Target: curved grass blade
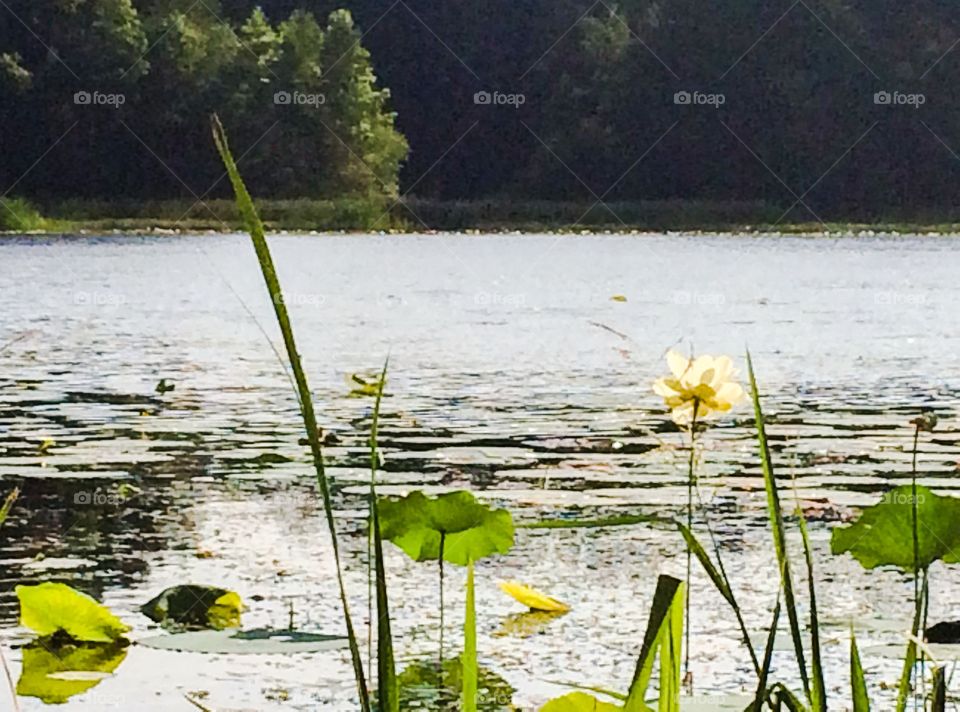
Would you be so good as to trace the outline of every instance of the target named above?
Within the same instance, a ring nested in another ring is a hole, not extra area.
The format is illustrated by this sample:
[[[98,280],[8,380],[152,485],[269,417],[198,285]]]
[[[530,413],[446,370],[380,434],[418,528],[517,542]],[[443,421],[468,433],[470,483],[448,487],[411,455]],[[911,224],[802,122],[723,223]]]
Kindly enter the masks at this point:
[[[681,522],[677,520],[676,524],[684,538],[688,548],[695,556],[714,585],[733,610],[741,631],[743,641],[749,652],[753,666],[759,676],[761,670],[756,653],[740,609],[725,572],[715,566],[703,546],[692,532]]]
[[[853,630],[851,627],[850,650],[851,685],[853,712],[869,712],[870,706],[865,679],[858,648]]]
[[[662,574],[658,580],[640,654],[638,658],[633,678],[624,707],[624,712],[647,712],[647,707],[644,699],[652,674],[653,664],[659,647],[662,656],[666,651],[666,659],[661,658],[661,686],[666,688],[660,695],[660,709],[678,709],[681,659],[679,648],[683,625],[683,610],[685,598],[685,584],[678,579]]]
[[[19,488],[14,488],[7,496],[2,506],[0,506],[0,525],[2,525],[8,516],[12,508],[15,501],[19,495]]]
[[[931,712],[945,712],[946,698],[946,681],[944,668],[942,666],[934,667],[933,674],[933,685],[931,705]]]
[[[466,596],[466,609],[464,627],[464,649],[461,662],[462,668],[462,712],[477,712],[478,666],[476,640],[476,623],[474,577],[474,564],[470,561],[467,571]]]
[[[825,711],[827,707],[827,701],[822,664],[819,631],[819,624],[816,598],[813,560],[805,518],[798,502],[797,507],[797,513],[803,546],[805,562],[808,574],[808,590],[811,622],[811,661],[813,681],[813,688],[812,707],[816,712]]]
[[[923,571],[921,595],[916,606],[909,640],[899,683],[895,710],[899,712],[904,712],[911,692],[911,682],[917,658],[917,639],[922,618],[923,601],[927,595],[928,589],[928,579],[926,570]]]
[[[784,707],[790,712],[808,712],[807,708],[799,698],[790,690],[781,683],[778,683],[771,688],[771,693],[775,700],[775,704],[774,709],[779,710]]]
[[[795,595],[788,554],[785,527],[779,493],[765,431],[765,423],[751,357],[749,351],[746,355],[762,468],[767,496],[767,507],[772,530],[775,549],[781,576],[781,582],[796,656],[805,693],[808,699],[812,699],[811,691],[802,640]]]
[[[382,537],[379,519],[379,508],[376,490],[376,475],[379,465],[378,434],[380,410],[389,362],[388,356],[384,364],[378,385],[372,417],[370,440],[370,466],[371,470],[370,491],[371,524],[374,549],[376,588],[377,620],[377,650],[378,708],[379,712],[399,712],[399,699],[386,580]]]
[[[772,663],[772,659],[781,610],[781,603],[778,595],[774,610],[772,621],[768,634],[764,651],[764,657],[761,669],[758,678],[758,685],[753,705],[749,708],[751,712],[761,712],[767,698],[767,683]]]
[[[230,151],[224,129],[217,116],[213,115],[211,119],[213,138],[234,190],[237,206],[246,228],[250,235],[275,312],[296,384],[301,413],[312,455],[331,540],[342,608],[362,712],[370,712],[370,704],[360,651],[350,613],[342,570],[331,494],[324,467],[321,442],[308,384],[299,354],[274,263],[266,240],[264,228]]]

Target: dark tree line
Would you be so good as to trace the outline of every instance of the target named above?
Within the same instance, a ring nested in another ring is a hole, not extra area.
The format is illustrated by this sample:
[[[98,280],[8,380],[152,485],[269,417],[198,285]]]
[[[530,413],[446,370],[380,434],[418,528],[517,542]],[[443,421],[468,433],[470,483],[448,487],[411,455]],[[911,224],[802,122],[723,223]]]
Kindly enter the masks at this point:
[[[668,199],[761,200],[798,208],[795,217],[837,213],[869,215],[909,208],[941,210],[954,202],[960,181],[957,71],[960,61],[960,8],[946,0],[809,0],[705,2],[696,0],[443,0],[224,0],[195,4],[182,0],[18,0],[9,4],[85,81],[128,93],[127,105],[91,118],[60,98],[79,84],[11,14],[0,11],[4,178],[9,185],[73,120],[80,120],[67,148],[40,164],[24,181],[29,190],[71,194],[167,195],[186,192],[116,119],[123,120],[198,192],[220,176],[206,134],[204,114],[220,110],[239,147],[252,145],[271,124],[280,122],[243,160],[267,193],[312,196],[364,192],[392,186],[400,162],[399,191],[431,197],[592,200]],[[341,92],[348,109],[330,97],[321,112],[272,105],[275,90]],[[341,14],[334,15],[329,29],[315,22],[342,5],[350,10],[359,31]],[[475,103],[477,92],[498,93],[503,103]],[[394,131],[391,111],[411,150]],[[344,51],[349,57],[326,71]],[[141,54],[146,58],[118,77]]]

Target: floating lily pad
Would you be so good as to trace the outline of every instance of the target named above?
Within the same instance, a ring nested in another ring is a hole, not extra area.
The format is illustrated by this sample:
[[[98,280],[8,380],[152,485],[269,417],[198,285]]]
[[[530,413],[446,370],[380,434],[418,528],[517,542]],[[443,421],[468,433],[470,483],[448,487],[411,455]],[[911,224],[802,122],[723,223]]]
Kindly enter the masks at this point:
[[[428,661],[411,664],[399,674],[397,679],[401,710],[431,710],[435,712],[459,712],[462,692],[462,666],[459,657],[445,660],[441,668],[437,661]],[[477,691],[477,712],[490,712],[513,709],[512,700],[515,690],[508,682],[495,673],[481,666],[478,670]]]
[[[73,696],[87,691],[112,674],[126,656],[126,643],[107,643],[53,646],[36,642],[22,649],[22,671],[15,690],[19,696],[38,698],[49,704],[62,704]]]
[[[445,561],[463,566],[495,553],[506,553],[514,544],[514,525],[510,513],[505,510],[494,510],[478,501],[471,493],[464,491],[452,492],[431,498],[418,490],[399,500],[381,499],[379,511],[383,538],[395,544],[417,562],[440,559],[441,542],[443,542],[443,557]]]
[[[908,572],[914,570],[913,528],[914,490],[909,484],[888,491],[881,502],[864,510],[856,522],[846,527],[835,528],[832,533],[831,549],[834,554],[849,552],[867,569],[885,565],[894,566]],[[918,523],[918,568],[925,569],[938,559],[951,564],[960,561],[960,531],[955,524],[960,518],[960,499],[940,496],[919,484],[916,488],[916,510]]]
[[[47,582],[37,585],[18,585],[15,590],[20,603],[20,624],[45,637],[61,634],[74,641],[110,643],[121,638],[130,628],[94,599],[64,584]]]
[[[222,588],[192,584],[169,587],[142,606],[140,610],[150,619],[167,627],[196,628],[210,628],[216,630],[239,627],[242,602],[238,594]]]
[[[347,647],[348,639],[342,636],[286,630],[253,629],[248,631],[217,630],[192,631],[175,634],[151,637],[137,642],[137,644],[156,649],[213,654],[261,654],[276,655],[323,652]]]

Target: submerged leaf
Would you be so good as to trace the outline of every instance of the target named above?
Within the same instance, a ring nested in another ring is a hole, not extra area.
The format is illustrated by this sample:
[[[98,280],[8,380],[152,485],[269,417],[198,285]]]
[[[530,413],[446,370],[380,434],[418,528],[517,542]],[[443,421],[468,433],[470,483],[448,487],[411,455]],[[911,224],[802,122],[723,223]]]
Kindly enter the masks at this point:
[[[15,590],[20,603],[20,623],[43,637],[61,633],[76,641],[109,643],[120,639],[130,628],[94,599],[64,584],[47,582],[37,585],[18,585]]]
[[[237,593],[221,588],[192,584],[169,587],[142,606],[140,611],[152,620],[168,627],[201,628],[210,628],[216,630],[240,627],[240,617],[243,607],[242,601]]]
[[[87,644],[79,646],[67,645],[57,647],[34,643],[22,648],[22,671],[16,687],[17,695],[37,698],[48,704],[62,704],[73,696],[87,691],[112,674],[126,656],[126,645],[122,643],[107,643]]]
[[[583,692],[573,692],[550,701],[541,708],[539,712],[619,712],[624,709],[618,705],[601,701],[595,697]]]
[[[495,553],[505,553],[513,547],[514,529],[512,517],[507,510],[494,510],[478,501],[471,493],[464,491],[448,493],[433,499],[417,491],[399,500],[379,499],[379,514],[382,537],[398,546],[416,561],[438,560],[443,546],[443,560],[463,566]]]
[[[521,604],[527,607],[532,611],[551,612],[566,612],[571,609],[568,605],[529,586],[513,581],[507,581],[498,583],[499,588]]]
[[[435,659],[411,664],[398,675],[400,706],[403,710],[429,710],[433,712],[460,712],[463,680],[462,660],[458,657],[445,660],[441,667]],[[478,712],[500,712],[511,707],[514,690],[507,681],[492,671],[480,666],[478,670],[477,686]]]
[[[913,530],[912,524],[914,495],[912,485],[903,485],[887,492],[880,503],[863,510],[859,518],[849,526],[835,528],[832,533],[831,549],[834,554],[849,552],[867,569],[888,565],[910,572],[914,571]],[[960,529],[955,525],[960,519],[960,499],[940,496],[919,484],[916,488],[916,507],[918,522],[919,554],[918,569],[923,570],[939,559],[952,564],[960,561]]]

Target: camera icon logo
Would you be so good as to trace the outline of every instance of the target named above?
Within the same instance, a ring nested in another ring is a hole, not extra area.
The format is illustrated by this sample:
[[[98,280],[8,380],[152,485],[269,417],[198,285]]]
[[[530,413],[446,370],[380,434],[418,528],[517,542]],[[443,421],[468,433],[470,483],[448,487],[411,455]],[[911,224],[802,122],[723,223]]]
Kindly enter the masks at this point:
[[[284,91],[279,91],[274,94],[274,103],[277,105],[290,105],[292,102],[292,96],[290,92]]]
[[[492,103],[492,96],[489,92],[485,91],[479,91],[474,94],[474,103],[478,105],[488,105]]]
[[[79,91],[75,93],[73,98],[76,105],[90,105],[92,101],[92,96],[90,92],[84,91]]]
[[[679,91],[674,94],[674,103],[677,105],[687,105],[691,104],[692,98],[690,92],[686,91]]]
[[[879,91],[874,94],[874,103],[878,105],[890,105],[892,101],[892,97],[889,91]]]

